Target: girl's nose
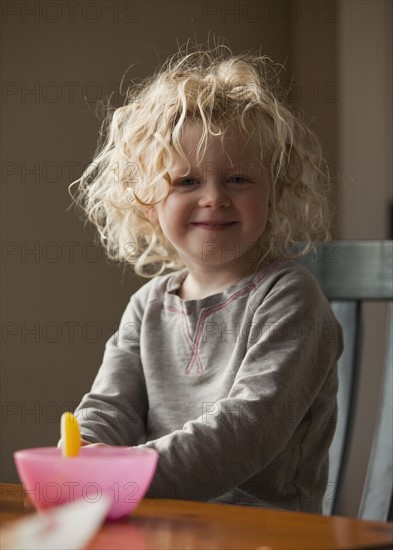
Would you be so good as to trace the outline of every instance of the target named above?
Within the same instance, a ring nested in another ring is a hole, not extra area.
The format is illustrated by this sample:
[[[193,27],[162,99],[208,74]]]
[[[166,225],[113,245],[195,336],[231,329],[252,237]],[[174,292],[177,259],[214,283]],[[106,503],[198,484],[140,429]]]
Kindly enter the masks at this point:
[[[231,202],[230,198],[227,193],[224,185],[218,182],[211,182],[209,183],[205,182],[205,184],[201,186],[202,193],[198,204],[202,207],[218,208],[230,206]]]

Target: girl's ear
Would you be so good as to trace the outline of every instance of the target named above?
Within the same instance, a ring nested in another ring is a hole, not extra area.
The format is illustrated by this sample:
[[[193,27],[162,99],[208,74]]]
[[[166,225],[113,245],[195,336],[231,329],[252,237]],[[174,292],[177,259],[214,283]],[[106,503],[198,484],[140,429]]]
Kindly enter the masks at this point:
[[[150,206],[146,206],[145,208],[146,208],[145,214],[149,221],[155,226],[159,225],[159,221],[157,213],[156,206],[154,205]]]

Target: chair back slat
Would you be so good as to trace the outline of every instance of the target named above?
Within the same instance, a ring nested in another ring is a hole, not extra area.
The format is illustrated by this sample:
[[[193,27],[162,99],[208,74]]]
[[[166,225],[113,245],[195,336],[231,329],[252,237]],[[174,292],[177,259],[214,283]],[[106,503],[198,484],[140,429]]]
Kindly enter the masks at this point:
[[[392,341],[393,325],[393,303],[389,303],[388,322],[386,364],[380,395],[380,404],[370,459],[370,464],[368,469],[361,502],[359,512],[360,519],[377,520],[392,520],[392,494],[387,491],[380,490],[381,488],[392,483],[393,475],[393,407],[392,403],[393,373],[393,345]]]
[[[323,501],[323,513],[327,515],[334,514],[341,496],[344,474],[348,458],[353,424],[353,415],[356,404],[356,397],[358,381],[358,358],[360,354],[361,336],[361,302],[349,301],[338,301],[331,304],[334,312],[343,329],[343,338],[346,345],[338,363],[338,377],[340,382],[337,397],[339,414],[335,434],[329,452],[329,475],[327,488]]]
[[[300,263],[312,272],[319,282],[323,291],[329,300],[390,300],[393,294],[393,263],[392,256],[393,246],[392,241],[344,241],[328,243],[324,245],[317,245],[315,250],[300,259]]]

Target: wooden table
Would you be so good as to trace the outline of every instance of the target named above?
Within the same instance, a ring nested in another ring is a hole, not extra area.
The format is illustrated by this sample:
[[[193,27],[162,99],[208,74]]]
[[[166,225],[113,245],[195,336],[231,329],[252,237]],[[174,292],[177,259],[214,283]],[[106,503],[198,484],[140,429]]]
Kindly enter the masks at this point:
[[[211,549],[240,550],[244,549],[265,550],[275,549],[282,550],[316,550],[393,548],[393,523],[372,522],[340,517],[326,517],[321,515],[257,509],[248,507],[202,503],[198,502],[155,499],[145,499],[132,516],[120,521],[105,523],[90,544],[89,550],[129,549],[148,550],[200,550]],[[25,503],[25,497],[21,486],[14,484],[0,484],[0,490],[2,507],[1,516],[1,525],[10,522],[32,513],[32,508]]]

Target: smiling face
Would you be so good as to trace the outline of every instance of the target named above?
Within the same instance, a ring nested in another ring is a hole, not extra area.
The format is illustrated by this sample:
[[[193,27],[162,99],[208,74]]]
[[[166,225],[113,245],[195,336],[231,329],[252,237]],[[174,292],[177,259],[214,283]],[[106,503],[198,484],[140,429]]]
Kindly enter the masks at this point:
[[[270,214],[269,197],[269,177],[251,144],[239,130],[233,128],[223,137],[209,135],[205,152],[198,165],[196,151],[202,132],[200,124],[194,123],[185,130],[181,143],[182,148],[190,165],[189,171],[185,160],[176,152],[174,156],[174,163],[169,171],[170,185],[169,194],[156,206],[156,216],[164,234],[174,247],[191,273],[195,270],[228,270],[232,272],[234,280],[241,274],[249,273],[255,260],[257,243],[264,231]]]

